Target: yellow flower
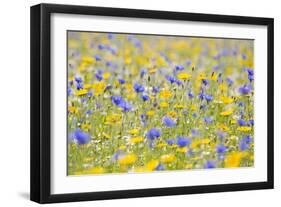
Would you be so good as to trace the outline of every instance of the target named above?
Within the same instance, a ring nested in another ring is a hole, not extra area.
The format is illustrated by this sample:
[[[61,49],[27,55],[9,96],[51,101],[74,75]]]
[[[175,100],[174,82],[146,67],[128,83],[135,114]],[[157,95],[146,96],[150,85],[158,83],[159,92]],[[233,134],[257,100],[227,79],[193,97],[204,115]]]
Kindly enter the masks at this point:
[[[151,171],[156,170],[154,169],[158,166],[159,162],[160,161],[156,160],[153,159],[149,161],[146,165],[146,169],[147,171]]]
[[[221,83],[220,85],[219,83],[219,90],[224,91],[228,90],[227,89],[227,85],[225,83]]]
[[[228,132],[229,130],[229,129],[225,124],[221,123],[219,125],[218,123],[218,128],[223,131]]]
[[[182,72],[177,75],[178,79],[183,80],[185,80],[190,79],[191,75],[185,72]]]
[[[139,133],[139,129],[135,128],[136,129],[132,129],[128,131],[131,135],[137,135]]]
[[[155,113],[154,111],[150,110],[146,112],[146,114],[148,117],[152,117]]]
[[[226,168],[230,168],[239,167],[240,165],[240,161],[242,157],[242,153],[240,152],[234,152],[232,153],[227,156],[226,157],[225,162],[224,160],[224,164]]]
[[[126,148],[126,146],[124,145],[122,145],[117,149],[121,150],[125,150]]]
[[[111,114],[113,115],[106,116],[105,123],[106,124],[110,124],[108,125],[112,124],[115,124],[120,122],[122,117],[122,115],[118,114]]]
[[[157,69],[156,68],[155,69],[151,69],[148,71],[151,75],[152,74],[156,73]]]
[[[175,104],[174,107],[180,109],[186,108],[185,107],[185,106],[181,104]]]
[[[100,174],[105,172],[104,168],[102,167],[94,167],[87,172],[90,174]]]
[[[160,98],[169,98],[173,95],[172,92],[168,91],[170,90],[165,89],[161,91],[160,94]]]
[[[91,128],[91,124],[87,123],[82,123],[81,126],[82,129],[87,131],[88,130]]]
[[[210,77],[210,80],[216,81],[217,79],[217,75],[214,73],[212,73]]]
[[[68,106],[68,111],[71,113],[78,113],[78,108],[73,106]]]
[[[176,152],[186,153],[188,149],[187,147],[180,147],[176,149]]]
[[[104,138],[110,139],[111,138],[110,135],[104,132],[102,134]]]
[[[143,141],[145,139],[142,137],[136,137],[129,139],[129,143],[132,144],[139,143]]]
[[[241,126],[237,128],[238,131],[247,132],[247,131],[251,131],[252,128],[248,126]]]
[[[186,164],[185,167],[187,169],[192,169],[193,165],[192,163],[188,163],[190,164]]]
[[[197,80],[202,80],[207,79],[206,75],[204,73],[200,73],[198,77],[197,76]]]
[[[221,101],[225,104],[228,104],[233,103],[234,100],[232,100],[234,99],[229,97],[223,96],[220,97]]]
[[[85,84],[84,87],[84,89],[88,89],[92,87],[92,85],[90,84]]]
[[[162,155],[160,159],[162,161],[160,162],[166,163],[170,163],[174,161],[175,159],[175,155],[173,154],[165,154],[167,155]]]
[[[82,90],[78,90],[76,93],[77,96],[81,96],[87,94],[88,92],[88,90],[86,89],[81,89]]]
[[[228,116],[232,114],[233,113],[233,109],[231,108],[227,110],[220,113],[220,115],[224,116]]]
[[[191,105],[191,110],[193,110],[193,111],[197,109],[197,106],[194,104]]]
[[[100,82],[94,83],[92,86],[94,90],[94,95],[97,96],[104,92],[105,88],[106,88],[106,86],[105,82],[101,81]]]
[[[169,106],[169,103],[165,102],[160,102],[159,104],[161,108],[165,108]]]
[[[103,75],[103,77],[106,81],[111,75],[111,73],[107,72],[106,71]]]
[[[127,95],[127,99],[130,100],[134,99],[136,97],[136,93],[132,92],[133,93],[128,93]]]
[[[168,111],[167,114],[167,116],[169,116],[173,118],[176,118],[177,116],[177,112],[175,111]]]
[[[158,148],[166,147],[167,145],[167,143],[160,143],[155,146]]]
[[[128,154],[124,156],[119,158],[118,163],[121,165],[130,165],[134,163],[137,159],[136,155],[132,154]]]
[[[94,58],[89,56],[83,56],[82,58],[82,62],[88,64],[90,64],[94,62]]]

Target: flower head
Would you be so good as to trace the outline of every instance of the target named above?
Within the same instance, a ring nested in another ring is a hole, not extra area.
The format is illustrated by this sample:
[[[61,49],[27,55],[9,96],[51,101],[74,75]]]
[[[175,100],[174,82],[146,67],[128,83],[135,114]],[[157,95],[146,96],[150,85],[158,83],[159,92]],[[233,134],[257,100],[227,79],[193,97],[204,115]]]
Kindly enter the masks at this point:
[[[173,119],[168,116],[165,116],[165,118],[164,116],[162,120],[164,124],[168,127],[172,127],[176,125],[176,123]]]
[[[76,129],[73,133],[73,137],[75,141],[77,141],[78,144],[81,145],[89,143],[89,142],[91,138],[89,134],[85,132],[80,129]]]
[[[151,128],[146,134],[146,137],[151,140],[153,140],[159,138],[161,135],[161,131],[159,129],[155,128]]]

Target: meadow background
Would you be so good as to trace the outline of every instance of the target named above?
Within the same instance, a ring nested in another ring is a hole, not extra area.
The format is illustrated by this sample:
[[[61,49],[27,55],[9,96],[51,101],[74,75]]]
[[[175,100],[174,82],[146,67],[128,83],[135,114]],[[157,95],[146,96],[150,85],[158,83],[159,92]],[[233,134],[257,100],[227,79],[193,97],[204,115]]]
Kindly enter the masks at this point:
[[[146,35],[101,33],[68,31],[68,165],[68,175],[132,172],[144,172],[168,170],[201,169],[240,167],[250,167],[254,165],[254,136],[253,132],[254,118],[253,110],[254,90],[253,40],[246,40]]]

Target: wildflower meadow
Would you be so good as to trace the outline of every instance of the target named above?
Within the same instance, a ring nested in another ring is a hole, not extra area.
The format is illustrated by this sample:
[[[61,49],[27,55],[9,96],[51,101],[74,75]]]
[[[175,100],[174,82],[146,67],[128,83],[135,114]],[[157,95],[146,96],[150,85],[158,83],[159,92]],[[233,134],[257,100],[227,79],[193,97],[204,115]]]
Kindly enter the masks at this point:
[[[131,173],[174,170],[183,170],[223,168],[254,167],[254,56],[253,40],[239,39],[172,36],[72,31],[68,31],[67,46],[68,55],[67,64],[67,129],[68,133],[67,156],[68,175],[77,175],[115,173]]]

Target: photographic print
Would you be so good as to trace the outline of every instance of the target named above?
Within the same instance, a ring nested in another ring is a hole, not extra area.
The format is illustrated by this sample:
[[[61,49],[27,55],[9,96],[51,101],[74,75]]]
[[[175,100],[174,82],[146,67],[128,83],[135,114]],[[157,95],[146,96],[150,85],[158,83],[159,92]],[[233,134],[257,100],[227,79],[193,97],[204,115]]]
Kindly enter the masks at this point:
[[[254,80],[254,40],[248,39],[238,39],[135,34],[74,31],[67,31],[68,69],[67,91],[68,159],[68,175],[104,174],[109,173],[131,173],[161,171],[224,168],[254,167]]]

